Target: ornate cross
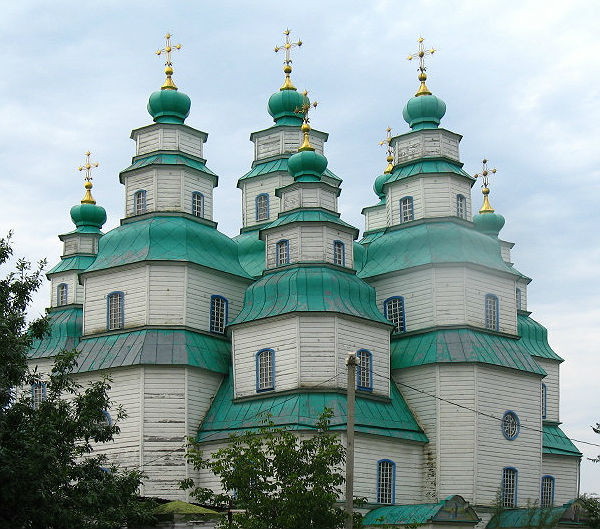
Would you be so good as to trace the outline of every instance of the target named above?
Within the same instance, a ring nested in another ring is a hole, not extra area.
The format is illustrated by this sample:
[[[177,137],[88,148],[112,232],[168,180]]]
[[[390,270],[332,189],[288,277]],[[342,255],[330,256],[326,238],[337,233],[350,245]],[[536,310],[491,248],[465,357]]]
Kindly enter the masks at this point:
[[[392,128],[388,126],[386,130],[386,138],[378,143],[381,146],[386,145],[387,155],[386,161],[387,159],[388,164],[383,174],[390,174],[393,170],[393,151],[391,145],[391,140],[392,136],[391,134]]]
[[[99,162],[91,162],[90,159],[91,152],[87,151],[85,154],[86,160],[84,164],[78,168],[80,172],[81,171],[85,171],[85,182],[84,186],[86,190],[85,194],[81,202],[83,204],[97,204],[91,193],[91,190],[93,186],[91,173],[92,169],[99,166]]]
[[[426,95],[431,95],[431,93],[426,86],[425,82],[427,78],[425,62],[425,56],[434,54],[436,50],[433,48],[426,50],[423,44],[424,40],[423,36],[418,38],[419,49],[415,53],[408,55],[407,60],[411,61],[412,60],[418,58],[419,60],[419,65],[418,69],[419,73],[418,78],[421,83],[420,87],[415,96]]]
[[[301,107],[297,107],[294,112],[302,115],[303,121],[301,128],[303,135],[303,142],[298,151],[303,151],[307,150],[314,151],[314,149],[310,143],[309,133],[311,129],[310,124],[309,112],[311,108],[316,108],[318,104],[317,100],[311,103],[306,100]],[[309,92],[305,90],[303,93],[303,97],[307,98]]]
[[[487,159],[482,159],[482,172],[474,175],[475,178],[481,178],[483,183],[482,184],[482,193],[484,196],[482,208],[479,211],[479,213],[494,213],[494,210],[490,204],[488,196],[490,192],[489,185],[489,174],[494,174],[498,171],[495,169],[488,169],[487,165],[488,161]]]
[[[165,36],[165,47],[156,51],[156,54],[160,56],[164,53],[166,55],[165,66],[165,73],[167,77],[161,89],[170,89],[177,90],[177,88],[171,77],[172,77],[173,71],[171,58],[171,54],[173,50],[177,50],[181,49],[182,45],[180,44],[172,45],[170,40],[172,35],[168,32]]]
[[[286,76],[284,83],[280,89],[281,90],[296,90],[296,89],[291,81],[290,76],[292,69],[291,49],[294,47],[298,47],[302,46],[302,41],[292,42],[290,40],[290,30],[286,29],[283,33],[285,36],[285,40],[284,44],[275,46],[274,50],[276,53],[281,50],[285,50],[284,68],[283,69]]]
[[[302,114],[303,119],[304,123],[309,124],[310,121],[309,116],[309,112],[311,108],[316,108],[319,102],[315,101],[313,102],[304,102],[301,106],[296,108],[294,112],[298,114]],[[305,90],[302,94],[306,99],[308,95],[308,91]]]

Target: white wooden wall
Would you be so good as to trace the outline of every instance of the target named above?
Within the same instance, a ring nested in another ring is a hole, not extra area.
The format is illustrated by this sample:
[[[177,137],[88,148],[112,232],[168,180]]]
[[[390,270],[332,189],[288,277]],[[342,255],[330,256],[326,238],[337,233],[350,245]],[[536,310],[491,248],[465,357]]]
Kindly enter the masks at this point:
[[[508,264],[512,264],[511,257],[511,250],[514,245],[513,243],[506,241],[500,240],[500,246],[502,259]]]
[[[337,212],[337,194],[338,190],[335,188],[325,188],[321,186],[299,185],[291,189],[287,189],[281,193],[281,200],[283,204],[282,211],[287,211],[301,207],[308,208],[321,208]]]
[[[274,127],[254,134],[250,137],[254,143],[254,160],[259,161],[265,159],[274,157],[286,153],[296,153],[302,142],[303,136],[299,127],[289,128],[285,127]],[[316,152],[323,154],[324,144],[324,135],[314,130],[311,134],[310,141]]]
[[[289,253],[290,263],[295,263],[301,260],[300,257],[300,226],[296,223],[267,231],[265,239],[265,247],[267,268],[276,268],[276,246],[277,242],[284,239],[289,241]]]
[[[564,456],[545,454],[542,459],[542,475],[549,475],[555,477],[555,486],[554,505],[561,505],[579,496],[579,483],[580,463],[579,458],[575,457]],[[541,488],[541,478],[540,480],[540,490]]]
[[[554,360],[547,359],[536,357],[535,360],[546,372],[547,376],[541,380],[546,385],[547,395],[547,413],[546,420],[555,421],[560,421],[559,409],[560,407],[560,363]]]
[[[424,157],[438,157],[443,156],[459,161],[459,143],[462,136],[443,129],[436,129],[434,130],[423,130],[411,132],[392,139],[391,144],[394,149],[395,160],[394,164],[406,163]]]
[[[63,256],[67,256],[79,253],[90,254],[96,254],[98,249],[98,240],[100,236],[99,234],[92,234],[74,233],[72,234],[60,236],[63,242]]]
[[[365,216],[365,231],[376,230],[387,226],[387,214],[386,205],[382,204],[381,206],[375,206],[363,209],[363,212]]]
[[[199,158],[203,158],[203,144],[206,139],[206,134],[190,128],[187,130],[178,125],[160,124],[156,124],[133,131],[132,136],[136,143],[136,155],[140,156],[160,150],[178,151],[195,156]]]
[[[127,175],[125,181],[125,218],[134,215],[134,202],[133,198],[136,191],[142,190],[146,190],[146,201],[147,211],[154,211],[156,207],[155,180],[156,169],[150,167],[135,173]]]
[[[67,304],[76,303],[83,303],[83,286],[80,285],[78,279],[77,271],[68,271],[55,274],[52,274],[51,283],[51,306],[54,307],[58,305],[57,294],[57,288],[59,284],[63,283],[67,284]]]
[[[517,280],[516,283],[516,288],[519,288],[521,291],[521,310],[527,310],[528,285],[526,281],[522,280]]]
[[[147,323],[151,325],[184,325],[185,315],[186,273],[187,266],[181,264],[161,263],[153,263],[147,267],[148,293]],[[127,302],[125,305],[127,310]]]
[[[182,210],[187,213],[192,214],[192,194],[199,191],[204,197],[204,213],[203,218],[213,220],[213,184],[210,178],[201,176],[191,171],[184,170],[183,175],[181,200],[183,205]]]
[[[269,221],[275,220],[280,212],[280,198],[275,196],[275,189],[293,183],[293,178],[286,172],[280,171],[269,175],[256,177],[245,180],[242,180],[238,183],[242,190],[242,219],[244,227],[251,226],[266,222],[266,220],[260,221],[256,221],[256,197],[260,194],[265,193],[269,195]]]

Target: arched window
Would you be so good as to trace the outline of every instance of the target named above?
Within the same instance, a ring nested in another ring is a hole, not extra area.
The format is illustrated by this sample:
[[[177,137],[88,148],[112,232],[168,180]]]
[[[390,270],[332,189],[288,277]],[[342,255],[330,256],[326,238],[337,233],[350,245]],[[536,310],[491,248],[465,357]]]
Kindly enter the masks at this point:
[[[393,504],[395,500],[395,462],[385,459],[377,462],[377,502],[383,504]]]
[[[276,243],[275,250],[276,265],[278,266],[290,263],[289,240],[281,240]]]
[[[124,292],[113,292],[107,295],[107,330],[114,330],[124,328]]]
[[[357,363],[356,376],[356,381],[357,389],[365,391],[372,391],[373,387],[372,376],[372,353],[364,348],[356,352]]]
[[[517,288],[516,287],[515,294],[516,306],[517,310],[522,310],[522,296],[521,289]]]
[[[192,192],[192,215],[199,217],[204,217],[204,195],[199,192]]]
[[[337,240],[333,242],[333,264],[341,266],[345,266],[345,244],[341,241]]]
[[[546,384],[542,383],[541,386],[541,411],[542,419],[546,419],[547,415],[547,388]]]
[[[218,295],[211,296],[210,315],[210,331],[216,333],[223,334],[225,331],[225,327],[227,323],[228,311],[228,302],[226,298]]]
[[[408,196],[404,197],[400,200],[400,222],[402,223],[414,220],[413,198]]]
[[[516,413],[512,411],[507,411],[504,415],[501,424],[502,433],[507,440],[513,440],[517,438],[519,434],[520,428],[520,422],[518,417]]]
[[[387,319],[394,324],[394,332],[405,332],[406,328],[405,315],[404,298],[400,296],[395,296],[384,300],[384,314]]]
[[[263,221],[268,220],[270,215],[269,210],[269,194],[263,193],[257,196],[255,200],[256,218],[257,221]]]
[[[67,305],[68,301],[68,285],[65,283],[60,283],[57,287],[57,306]]]
[[[492,294],[487,294],[485,297],[485,328],[492,330],[499,331],[499,302],[498,297]]]
[[[46,399],[47,386],[45,382],[38,382],[31,385],[32,408],[37,410],[42,402]]]
[[[505,467],[502,474],[501,501],[503,507],[512,508],[517,506],[517,483],[518,473],[517,469],[510,467]]]
[[[272,390],[274,389],[274,382],[275,374],[274,369],[275,353],[273,349],[262,349],[256,353],[256,388],[257,392]]]
[[[542,477],[541,486],[541,508],[552,507],[554,502],[555,477],[548,475]]]
[[[467,217],[467,209],[466,198],[465,196],[461,194],[457,194],[456,199],[456,214],[459,218],[466,219]]]
[[[139,190],[134,193],[133,199],[134,215],[138,215],[146,213],[147,209],[147,195],[146,190]]]

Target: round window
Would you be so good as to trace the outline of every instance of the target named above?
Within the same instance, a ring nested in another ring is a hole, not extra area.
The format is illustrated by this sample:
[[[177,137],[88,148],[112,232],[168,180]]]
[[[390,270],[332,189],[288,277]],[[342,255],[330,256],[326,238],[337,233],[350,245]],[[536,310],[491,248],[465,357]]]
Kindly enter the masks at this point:
[[[501,424],[502,432],[505,438],[509,440],[513,440],[519,435],[520,425],[519,419],[515,412],[510,411],[506,411],[504,415]]]

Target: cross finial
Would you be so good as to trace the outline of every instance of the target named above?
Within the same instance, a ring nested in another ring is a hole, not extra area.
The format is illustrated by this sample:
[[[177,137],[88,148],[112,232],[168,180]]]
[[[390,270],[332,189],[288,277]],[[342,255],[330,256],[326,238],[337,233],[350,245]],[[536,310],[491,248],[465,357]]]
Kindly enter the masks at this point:
[[[291,81],[290,76],[292,69],[291,49],[294,47],[298,47],[302,46],[302,41],[292,42],[290,40],[290,30],[286,29],[283,33],[285,36],[285,40],[284,44],[275,46],[274,50],[277,54],[280,50],[285,50],[285,56],[283,69],[285,74],[285,81],[280,90],[297,90]]]
[[[393,150],[391,146],[391,140],[392,136],[391,134],[392,128],[388,126],[386,130],[386,138],[378,143],[381,146],[386,145],[387,156],[386,159],[388,163],[387,167],[384,171],[384,174],[391,174],[393,170]]]
[[[82,204],[95,204],[96,202],[92,196],[91,191],[93,186],[91,173],[92,169],[98,167],[99,163],[90,161],[91,151],[85,152],[86,160],[84,164],[78,168],[80,172],[85,170],[85,174],[84,178],[85,182],[84,186],[86,190],[84,197],[81,201]]]
[[[303,131],[303,142],[297,151],[308,151],[306,150],[315,151],[310,142],[309,134],[311,129],[309,122],[310,123],[309,111],[317,107],[319,102],[315,101],[311,103],[310,102],[307,97],[309,92],[305,90],[302,95],[304,96],[305,100],[301,107],[296,108],[294,112],[302,115],[303,122],[301,128],[302,133]]]
[[[178,44],[172,45],[171,42],[171,34],[167,33],[165,36],[165,47],[156,51],[156,54],[159,55],[166,54],[165,69],[166,79],[162,86],[161,85],[161,90],[165,90],[169,89],[173,90],[177,90],[176,86],[172,79],[173,70],[172,66],[171,55],[172,51],[181,49],[182,45]]]
[[[436,50],[433,48],[426,50],[423,43],[425,39],[423,37],[419,37],[417,43],[418,41],[419,48],[415,53],[408,55],[407,60],[419,59],[419,65],[418,69],[419,73],[418,78],[421,84],[415,96],[428,95],[432,95],[425,83],[427,78],[425,62],[425,56],[434,54]]]
[[[482,178],[482,193],[484,196],[482,207],[479,211],[480,214],[487,213],[494,213],[495,210],[491,207],[488,196],[490,191],[489,186],[489,175],[498,172],[495,168],[489,170],[487,166],[488,160],[483,158],[482,163],[482,172],[474,175],[475,178]]]

